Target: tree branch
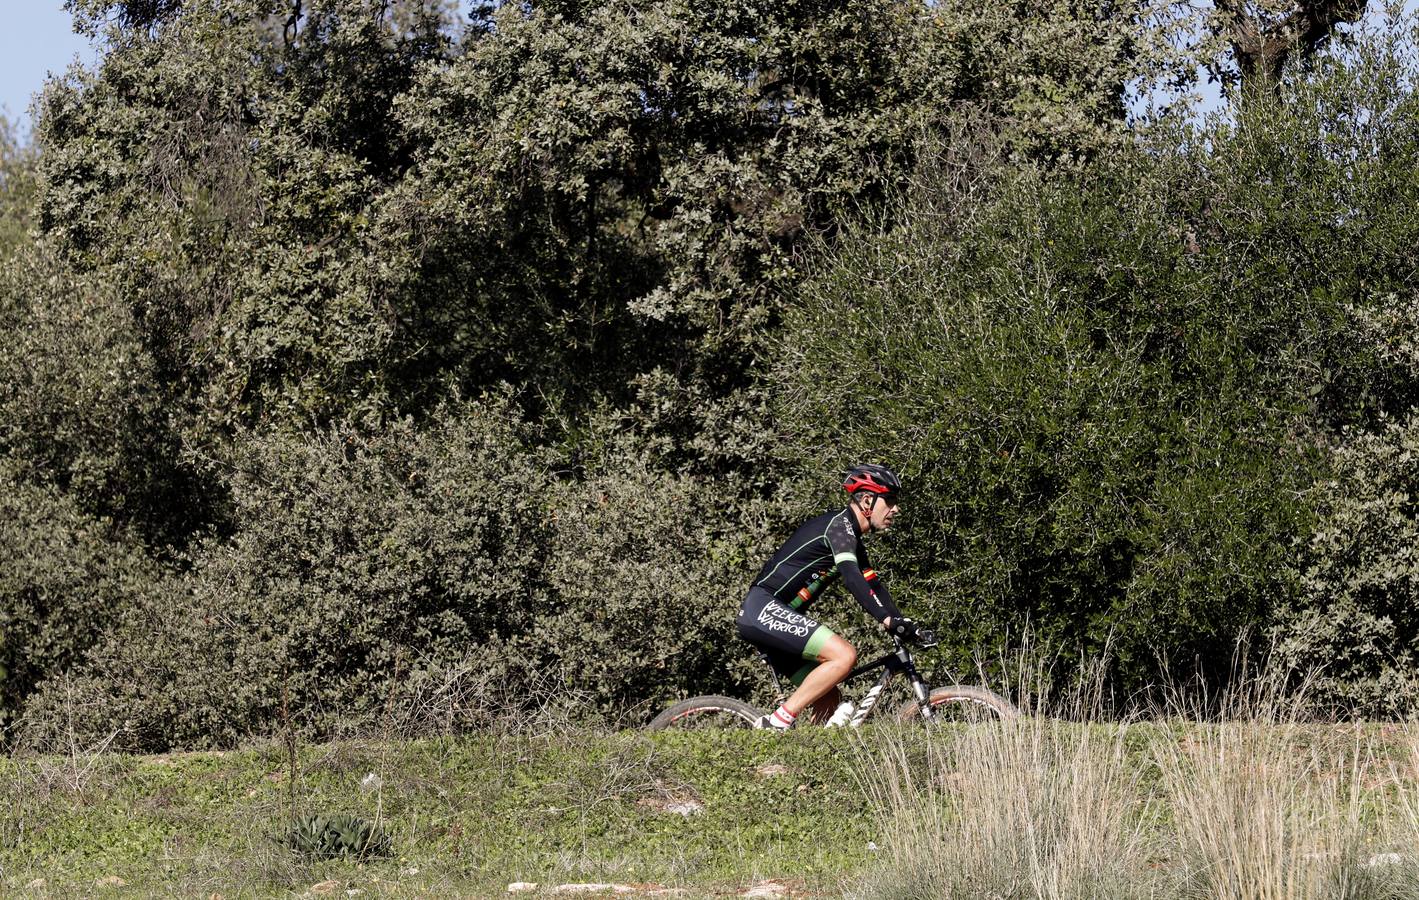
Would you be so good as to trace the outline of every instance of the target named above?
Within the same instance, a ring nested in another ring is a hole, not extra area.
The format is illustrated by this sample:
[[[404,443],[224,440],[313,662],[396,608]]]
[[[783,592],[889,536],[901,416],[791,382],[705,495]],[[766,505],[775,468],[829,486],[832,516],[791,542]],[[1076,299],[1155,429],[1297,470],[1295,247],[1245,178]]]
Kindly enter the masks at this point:
[[[1244,92],[1260,87],[1276,87],[1285,63],[1293,52],[1299,52],[1303,58],[1310,58],[1333,34],[1339,24],[1354,24],[1362,17],[1368,5],[1367,0],[1299,0],[1291,12],[1281,18],[1269,21],[1260,13],[1249,11],[1244,0],[1218,0],[1214,3],[1219,29],[1229,40],[1238,68]]]

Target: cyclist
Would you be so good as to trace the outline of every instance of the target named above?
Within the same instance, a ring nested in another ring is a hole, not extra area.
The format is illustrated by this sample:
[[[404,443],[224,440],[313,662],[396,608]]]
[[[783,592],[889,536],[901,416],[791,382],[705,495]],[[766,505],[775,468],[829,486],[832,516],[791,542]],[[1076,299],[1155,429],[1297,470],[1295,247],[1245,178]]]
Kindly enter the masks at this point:
[[[865,534],[889,529],[898,510],[901,482],[897,475],[882,465],[864,464],[850,469],[842,484],[849,496],[848,506],[810,519],[768,560],[748,593],[737,619],[738,634],[764,651],[776,671],[797,687],[773,713],[760,719],[755,727],[789,729],[806,707],[812,707],[814,721],[825,723],[842,699],[836,686],[851,672],[858,656],[854,646],[805,613],[824,588],[840,578],[862,607],[888,630],[908,640],[932,636],[895,607],[885,584],[871,567],[861,540]]]

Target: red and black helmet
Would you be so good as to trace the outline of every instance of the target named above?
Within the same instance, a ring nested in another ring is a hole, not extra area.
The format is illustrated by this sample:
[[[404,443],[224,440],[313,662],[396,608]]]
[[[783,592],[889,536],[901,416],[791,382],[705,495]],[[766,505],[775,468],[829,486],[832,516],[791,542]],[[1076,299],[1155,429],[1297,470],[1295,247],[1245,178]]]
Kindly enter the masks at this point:
[[[848,471],[843,482],[844,489],[851,495],[864,490],[875,494],[895,496],[901,489],[901,482],[898,476],[885,466],[870,463],[855,466]]]

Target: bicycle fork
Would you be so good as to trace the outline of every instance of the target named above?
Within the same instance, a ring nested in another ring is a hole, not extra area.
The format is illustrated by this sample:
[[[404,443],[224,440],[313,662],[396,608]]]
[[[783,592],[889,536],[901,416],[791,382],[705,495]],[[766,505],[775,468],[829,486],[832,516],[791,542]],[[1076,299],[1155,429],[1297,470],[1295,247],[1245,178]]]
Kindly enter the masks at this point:
[[[918,709],[924,719],[928,721],[934,720],[936,713],[934,706],[930,703],[930,691],[924,680],[917,676],[912,678],[913,689],[918,701]]]

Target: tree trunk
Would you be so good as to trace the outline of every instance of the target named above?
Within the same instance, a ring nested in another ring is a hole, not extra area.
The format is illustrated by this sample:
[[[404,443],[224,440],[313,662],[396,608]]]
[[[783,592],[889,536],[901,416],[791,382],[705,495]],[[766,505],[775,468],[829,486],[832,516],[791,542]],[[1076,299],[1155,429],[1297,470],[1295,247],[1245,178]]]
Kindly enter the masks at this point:
[[[1298,0],[1288,13],[1279,16],[1269,15],[1245,0],[1215,0],[1219,31],[1228,41],[1235,57],[1243,96],[1261,90],[1274,90],[1279,83],[1283,67],[1294,51],[1304,58],[1312,56],[1333,33],[1336,25],[1356,23],[1367,9],[1367,0]]]

